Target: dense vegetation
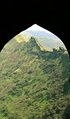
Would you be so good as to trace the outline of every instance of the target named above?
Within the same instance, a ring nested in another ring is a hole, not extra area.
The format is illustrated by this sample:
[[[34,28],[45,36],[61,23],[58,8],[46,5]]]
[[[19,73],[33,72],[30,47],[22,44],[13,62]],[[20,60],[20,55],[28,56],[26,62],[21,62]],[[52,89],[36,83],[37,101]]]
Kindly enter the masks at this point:
[[[23,40],[23,42],[18,43],[14,38],[4,47],[0,54],[0,119],[69,119],[70,111],[70,92],[69,65],[69,57],[67,51],[60,47],[59,50],[55,49],[54,48],[52,52],[49,51],[41,50],[41,48],[38,43],[37,40],[32,37],[31,38],[29,42],[25,42],[25,40]]]

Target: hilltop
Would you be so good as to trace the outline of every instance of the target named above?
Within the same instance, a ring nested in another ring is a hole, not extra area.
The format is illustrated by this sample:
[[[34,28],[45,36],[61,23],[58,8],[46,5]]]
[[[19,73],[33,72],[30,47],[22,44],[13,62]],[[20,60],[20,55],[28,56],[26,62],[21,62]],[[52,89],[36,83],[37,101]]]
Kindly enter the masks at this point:
[[[64,44],[61,40],[60,38],[59,38],[55,35],[49,31],[43,28],[36,24],[35,24],[33,25],[20,33],[21,35],[26,37],[26,38],[30,39],[31,36],[35,37],[36,39],[37,37],[38,42],[46,49],[49,51],[52,51],[54,47],[55,48],[58,49],[59,47],[63,47],[65,50],[66,48]]]

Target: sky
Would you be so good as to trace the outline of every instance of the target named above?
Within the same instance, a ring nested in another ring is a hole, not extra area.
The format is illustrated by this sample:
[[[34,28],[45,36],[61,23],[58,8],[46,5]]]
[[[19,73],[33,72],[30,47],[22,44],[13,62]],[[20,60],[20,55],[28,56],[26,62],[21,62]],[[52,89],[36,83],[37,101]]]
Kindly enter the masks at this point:
[[[34,24],[25,30],[24,31],[29,33],[37,37],[41,37],[43,36],[46,37],[44,36],[48,37],[60,40],[61,39],[56,36],[56,35],[42,27],[36,24]],[[36,32],[35,33],[35,31],[36,31]],[[37,32],[38,31],[40,32]]]
[[[47,30],[36,24],[33,25],[24,31],[30,31],[28,30],[37,31],[44,31],[50,34],[53,34],[51,32]]]

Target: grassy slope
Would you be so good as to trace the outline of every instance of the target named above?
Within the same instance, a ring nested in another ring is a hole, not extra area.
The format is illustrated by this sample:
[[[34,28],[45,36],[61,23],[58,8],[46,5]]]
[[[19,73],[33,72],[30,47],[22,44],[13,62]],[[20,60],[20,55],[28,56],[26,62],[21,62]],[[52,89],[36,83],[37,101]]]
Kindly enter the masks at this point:
[[[66,83],[68,82],[69,78],[69,59],[68,54],[63,51],[60,48],[58,51],[54,49],[53,52],[50,52],[41,50],[39,46],[38,45],[36,40],[32,39],[28,42],[25,42],[24,38],[23,38],[20,40],[24,42],[17,42],[14,37],[4,48],[0,54],[0,100],[0,119],[62,119],[63,117],[64,112],[66,108],[69,104],[70,100],[70,91],[69,93],[70,87],[69,88],[67,92],[66,91],[66,85],[69,86],[69,82],[67,85]]]

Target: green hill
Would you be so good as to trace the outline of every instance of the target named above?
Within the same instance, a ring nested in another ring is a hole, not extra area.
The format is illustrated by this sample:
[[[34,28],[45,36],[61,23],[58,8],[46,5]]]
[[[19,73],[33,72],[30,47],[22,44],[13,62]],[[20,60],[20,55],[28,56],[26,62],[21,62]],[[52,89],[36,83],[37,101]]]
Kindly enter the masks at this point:
[[[70,105],[70,90],[69,71],[69,56],[67,52],[67,51],[60,47],[59,50],[53,49],[53,51],[48,51],[43,48],[38,41],[38,40],[33,37],[30,38],[30,40],[24,39],[26,38],[19,35],[16,37],[15,37],[7,43],[3,49],[0,54],[0,119],[67,119],[67,117],[69,113],[66,108]],[[65,112],[66,110],[66,114]]]

